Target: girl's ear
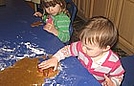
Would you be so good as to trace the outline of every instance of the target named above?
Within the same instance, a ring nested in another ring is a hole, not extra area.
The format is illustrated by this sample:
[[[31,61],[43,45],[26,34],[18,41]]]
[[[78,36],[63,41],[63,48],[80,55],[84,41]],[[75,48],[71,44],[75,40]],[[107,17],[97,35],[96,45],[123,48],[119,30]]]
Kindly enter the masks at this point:
[[[103,49],[103,51],[107,51],[110,50],[111,47],[108,45],[107,47]]]

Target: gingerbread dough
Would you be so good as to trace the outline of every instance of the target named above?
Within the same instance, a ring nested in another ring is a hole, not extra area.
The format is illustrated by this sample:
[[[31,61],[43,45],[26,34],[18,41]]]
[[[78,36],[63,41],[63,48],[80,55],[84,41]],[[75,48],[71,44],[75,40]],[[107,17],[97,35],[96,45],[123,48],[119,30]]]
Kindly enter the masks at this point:
[[[37,27],[41,25],[43,25],[42,21],[35,21],[37,22],[33,22],[31,25],[31,27]]]
[[[44,84],[45,78],[50,78],[56,76],[59,72],[59,70],[53,71],[53,68],[49,68],[43,71],[43,73],[39,72],[37,67],[38,63],[39,62],[37,58],[26,58],[22,59],[18,61],[12,66],[9,67],[2,71],[0,71],[0,86],[42,86],[43,82]]]

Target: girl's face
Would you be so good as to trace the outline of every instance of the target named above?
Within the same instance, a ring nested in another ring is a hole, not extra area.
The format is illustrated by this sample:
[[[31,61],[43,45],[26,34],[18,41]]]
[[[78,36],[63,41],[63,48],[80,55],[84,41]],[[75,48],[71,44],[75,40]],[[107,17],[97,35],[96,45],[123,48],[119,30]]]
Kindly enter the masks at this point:
[[[57,15],[61,10],[61,6],[58,4],[57,3],[54,7],[52,6],[51,6],[47,8],[45,8],[46,12],[51,15]]]
[[[82,48],[83,52],[92,58],[99,57],[103,55],[103,53],[108,49],[103,48],[102,50],[97,44],[92,44],[88,43],[87,45],[83,44],[82,43]]]

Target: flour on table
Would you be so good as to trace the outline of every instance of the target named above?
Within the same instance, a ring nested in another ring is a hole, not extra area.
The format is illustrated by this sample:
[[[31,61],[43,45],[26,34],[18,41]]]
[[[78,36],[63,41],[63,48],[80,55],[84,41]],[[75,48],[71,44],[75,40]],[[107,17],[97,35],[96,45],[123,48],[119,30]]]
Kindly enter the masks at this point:
[[[1,56],[0,61],[0,70],[4,70],[4,68],[5,68],[12,65],[17,61],[24,58],[25,57],[32,57],[30,58],[42,55],[47,55],[47,52],[46,54],[45,49],[41,48],[36,44],[28,42],[24,42],[16,43],[15,42],[11,44],[11,42],[5,41],[1,42],[0,43],[0,58]]]

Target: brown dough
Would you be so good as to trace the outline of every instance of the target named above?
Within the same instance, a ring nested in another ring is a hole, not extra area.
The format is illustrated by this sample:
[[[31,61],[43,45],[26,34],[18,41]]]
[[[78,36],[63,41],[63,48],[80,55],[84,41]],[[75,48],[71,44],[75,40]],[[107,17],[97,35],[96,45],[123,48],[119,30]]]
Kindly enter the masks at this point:
[[[52,72],[53,68],[49,68],[43,71],[43,73],[39,72],[37,67],[38,63],[39,62],[37,58],[26,58],[22,59],[18,61],[12,66],[11,66],[0,72],[0,86],[42,86],[43,82],[44,84],[45,78],[48,78],[56,76],[59,72],[58,70],[54,71],[53,70]]]
[[[31,25],[31,27],[37,27],[41,25],[43,25],[42,21],[35,21],[37,22],[33,22]]]

